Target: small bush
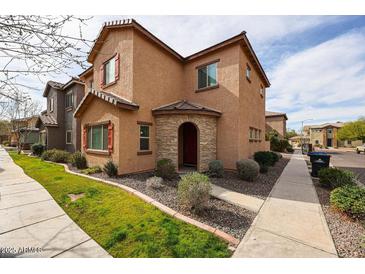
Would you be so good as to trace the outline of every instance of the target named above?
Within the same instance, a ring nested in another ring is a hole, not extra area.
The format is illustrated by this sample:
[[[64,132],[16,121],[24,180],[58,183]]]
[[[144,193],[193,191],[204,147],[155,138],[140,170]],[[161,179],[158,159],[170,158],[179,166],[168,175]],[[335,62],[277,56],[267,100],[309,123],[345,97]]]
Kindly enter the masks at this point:
[[[260,173],[267,173],[269,169],[269,166],[265,165],[260,165]]]
[[[47,150],[42,153],[41,159],[45,161],[50,161],[51,159],[51,158],[55,152],[57,150],[53,149],[50,149],[52,150]]]
[[[107,160],[109,161],[104,165],[103,171],[110,177],[116,177],[118,173],[118,168],[116,164],[111,160]]]
[[[255,161],[250,159],[244,159],[236,162],[236,166],[238,174],[238,175],[240,178],[240,179],[248,181],[253,181],[258,177],[260,168],[259,164]]]
[[[60,163],[66,163],[70,161],[70,153],[62,150],[54,149],[50,149],[52,150],[48,150],[44,151],[41,157],[42,160],[55,162]]]
[[[55,150],[53,154],[51,155],[50,160],[50,161],[58,163],[66,163],[70,161],[70,153],[62,150]]]
[[[202,210],[207,204],[209,200],[211,191],[211,185],[208,176],[201,174],[197,172],[192,172],[194,173],[189,173],[183,176],[182,177],[178,185],[178,196],[180,205],[187,208],[191,210],[198,211]]]
[[[287,152],[289,153],[293,153],[294,152],[294,148],[293,150],[292,146],[288,146],[286,149]]]
[[[273,166],[275,162],[276,156],[276,154],[274,157],[274,153],[273,153],[269,151],[259,151],[254,154],[254,160],[261,166],[265,165],[268,166]]]
[[[88,175],[89,175],[102,172],[102,170],[99,166],[95,166],[93,167],[87,168],[81,171],[81,173]]]
[[[146,180],[146,183],[147,187],[155,189],[161,189],[163,186],[162,181],[163,183],[163,179],[160,177],[153,176],[155,177],[151,177]]]
[[[283,156],[279,153],[278,152],[274,152],[270,151],[271,154],[273,159],[274,164],[279,161],[282,157]]]
[[[40,143],[36,143],[31,146],[32,154],[39,157],[41,156],[45,149],[44,145]]]
[[[360,187],[355,185],[347,185],[337,188],[331,192],[330,197],[330,201],[331,205],[353,217],[361,217],[365,216],[365,188]]]
[[[176,177],[176,170],[174,164],[173,164],[171,159],[170,159],[165,158],[158,161],[157,162],[156,172],[155,173],[157,177],[160,177],[166,180],[171,180]]]
[[[318,174],[319,176],[319,184],[324,187],[326,188],[333,189],[346,185],[354,185],[355,183],[356,178],[354,174],[352,172],[335,168],[322,168],[324,169],[319,170]]]
[[[2,142],[2,145],[7,147],[10,146],[10,142],[5,140],[5,141]]]
[[[208,173],[210,177],[215,177],[219,178],[223,177],[224,173],[223,162],[220,160],[214,160],[210,162],[208,168]]]
[[[84,155],[80,152],[76,152],[71,155],[71,161],[72,165],[78,168],[79,169],[83,169],[87,168],[87,161]]]

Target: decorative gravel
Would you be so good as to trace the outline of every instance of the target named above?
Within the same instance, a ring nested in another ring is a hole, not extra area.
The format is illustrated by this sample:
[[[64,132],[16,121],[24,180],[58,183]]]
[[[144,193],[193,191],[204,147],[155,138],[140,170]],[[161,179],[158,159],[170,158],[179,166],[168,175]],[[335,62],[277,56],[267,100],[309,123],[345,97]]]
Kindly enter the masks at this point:
[[[365,258],[365,220],[354,220],[342,213],[336,210],[331,207],[329,201],[330,191],[319,186],[318,183],[318,179],[313,179],[321,205],[337,250],[339,256],[347,258]]]
[[[259,174],[258,178],[253,182],[244,181],[239,179],[236,172],[225,172],[223,178],[212,178],[211,182],[217,185],[230,190],[249,195],[262,199],[266,199],[277,180],[280,176],[285,167],[289,161],[289,156],[284,155],[273,167],[269,167],[269,171],[265,174]]]
[[[92,176],[108,180],[128,186],[137,190],[147,195],[165,205],[187,216],[221,230],[239,239],[243,238],[243,237],[253,221],[257,213],[255,213],[234,205],[232,205],[224,201],[211,197],[206,209],[198,213],[194,213],[179,207],[177,196],[177,186],[178,180],[170,181],[164,181],[162,189],[154,189],[146,186],[146,181],[148,178],[153,176],[153,173],[145,173],[134,175],[121,176],[116,178],[111,178],[103,173],[90,175]],[[78,170],[70,166],[73,171],[77,171]]]

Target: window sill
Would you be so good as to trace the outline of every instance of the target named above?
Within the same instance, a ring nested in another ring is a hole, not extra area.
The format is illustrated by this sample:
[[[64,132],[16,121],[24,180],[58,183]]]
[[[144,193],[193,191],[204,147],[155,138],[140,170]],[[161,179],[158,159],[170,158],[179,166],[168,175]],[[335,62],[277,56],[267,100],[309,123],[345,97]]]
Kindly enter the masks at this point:
[[[106,155],[110,155],[110,152],[106,150],[102,150],[90,149],[86,149],[86,153],[91,154]]]
[[[216,85],[207,87],[198,89],[195,90],[196,93],[201,92],[202,92],[214,89],[219,88],[219,84]]]
[[[145,155],[151,155],[152,153],[152,151],[138,151],[137,154],[138,156]]]
[[[114,81],[110,83],[106,84],[105,84],[101,87],[104,88],[102,89],[107,88],[117,83],[117,80]]]
[[[71,105],[70,107],[66,107],[65,110],[66,111],[72,111],[73,109],[73,107]]]

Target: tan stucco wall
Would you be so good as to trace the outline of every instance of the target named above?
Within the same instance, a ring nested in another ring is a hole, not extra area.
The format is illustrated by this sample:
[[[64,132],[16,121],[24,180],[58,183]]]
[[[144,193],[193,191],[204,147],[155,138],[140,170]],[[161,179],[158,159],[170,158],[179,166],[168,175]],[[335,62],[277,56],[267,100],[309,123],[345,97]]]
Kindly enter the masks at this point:
[[[220,111],[224,114],[217,120],[217,159],[222,160],[225,168],[230,169],[235,169],[235,163],[238,159],[238,118],[237,114],[239,110],[239,103],[238,99],[239,93],[239,46],[235,45],[225,49],[217,51],[211,54],[207,55],[188,63],[184,69],[184,87],[186,99]],[[217,73],[219,88],[217,88],[201,92],[196,92],[197,86],[197,71],[196,66],[210,62],[217,59],[221,59],[217,64]]]
[[[109,34],[104,44],[95,58],[93,76],[96,89],[114,93],[139,105],[139,111],[118,110],[116,114],[113,106],[96,102],[96,106],[90,105],[83,116],[82,121],[98,121],[103,112],[112,112],[114,119],[119,119],[120,128],[115,129],[115,134],[119,136],[118,152],[114,152],[112,156],[119,164],[121,173],[131,173],[155,168],[157,148],[156,142],[156,119],[152,115],[151,109],[180,100],[185,99],[219,110],[224,114],[216,120],[217,125],[216,134],[216,157],[209,157],[222,160],[226,169],[235,169],[235,163],[238,159],[251,157],[255,151],[265,149],[264,139],[265,129],[265,98],[260,97],[259,90],[261,81],[254,66],[250,64],[252,71],[252,80],[249,84],[245,77],[245,71],[248,58],[239,44],[235,44],[184,64],[176,58],[135,31],[127,29],[113,31]],[[197,71],[196,66],[218,59],[218,78],[219,88],[196,93]],[[116,53],[120,53],[120,78],[114,85],[101,89],[99,83],[100,65]],[[151,155],[137,155],[139,144],[139,128],[137,121],[153,123],[150,127],[150,141]],[[248,142],[249,126],[261,129],[262,141]],[[91,162],[105,161],[105,157],[97,155],[89,156]],[[93,101],[101,101],[99,98]]]
[[[239,112],[238,130],[239,134],[238,141],[239,139],[238,148],[238,159],[250,158],[257,151],[261,151],[266,149],[265,142],[265,102],[266,90],[263,96],[260,95],[260,85],[265,86],[257,71],[256,67],[250,62],[247,55],[240,45],[239,50]],[[252,127],[261,130],[261,141],[249,141],[249,128]],[[246,78],[246,68],[248,63],[251,68],[251,76],[250,83]]]
[[[282,116],[278,116],[276,117],[266,117],[266,122],[271,128],[276,130],[279,134],[281,138],[284,138],[286,133],[286,119]]]
[[[217,124],[216,126],[217,118],[209,116],[195,115],[162,115],[157,117],[156,118],[156,127],[157,159],[168,158],[172,160],[176,167],[178,167],[179,159],[179,145],[178,130],[181,125],[186,122],[192,122],[197,127],[198,133],[198,171],[207,171],[209,162],[216,159],[216,149],[217,141],[216,137],[217,133]]]

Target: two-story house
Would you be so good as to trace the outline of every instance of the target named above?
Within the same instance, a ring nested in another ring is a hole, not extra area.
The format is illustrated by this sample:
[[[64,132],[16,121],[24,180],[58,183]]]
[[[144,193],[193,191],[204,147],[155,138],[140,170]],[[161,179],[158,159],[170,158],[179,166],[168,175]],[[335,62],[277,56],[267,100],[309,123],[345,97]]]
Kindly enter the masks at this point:
[[[104,24],[88,56],[88,61],[93,66],[80,75],[80,79],[85,83],[86,94],[75,113],[75,117],[80,119],[82,130],[82,150],[85,154],[90,165],[102,165],[110,158],[118,165],[120,174],[133,173],[154,170],[157,159],[170,158],[179,169],[186,167],[192,167],[200,171],[207,170],[210,160],[221,159],[226,169],[235,169],[235,162],[240,159],[250,157],[254,152],[265,149],[265,90],[270,84],[244,32],[210,47],[186,57],[182,56],[152,34],[134,20],[124,20]]]
[[[46,147],[48,149],[56,148],[72,152],[80,150],[81,144],[81,131],[80,122],[73,115],[84,95],[85,90],[84,85],[79,79],[73,78],[71,80],[64,84],[52,81],[48,81],[44,90],[43,97],[47,98],[47,109],[42,112],[37,126],[40,128],[40,140]]]
[[[279,135],[281,139],[285,138],[286,132],[286,122],[288,119],[286,113],[267,111],[265,112],[266,124],[266,132],[271,132],[269,131],[275,130]]]

